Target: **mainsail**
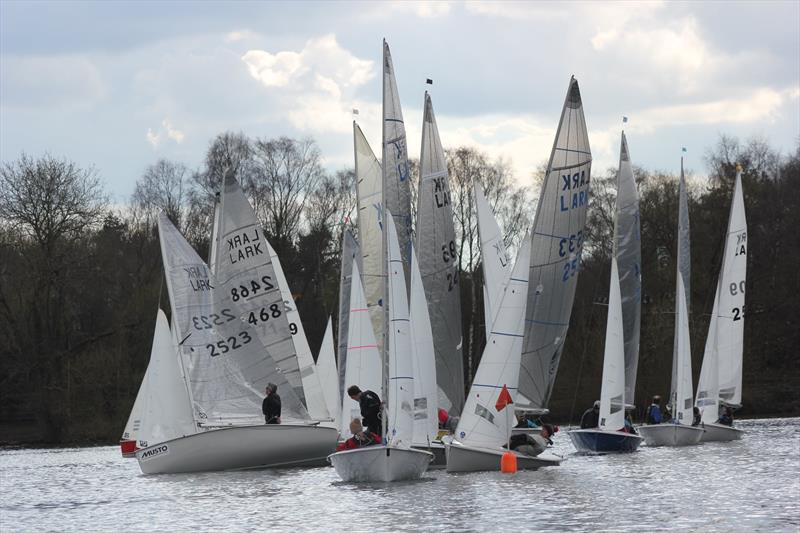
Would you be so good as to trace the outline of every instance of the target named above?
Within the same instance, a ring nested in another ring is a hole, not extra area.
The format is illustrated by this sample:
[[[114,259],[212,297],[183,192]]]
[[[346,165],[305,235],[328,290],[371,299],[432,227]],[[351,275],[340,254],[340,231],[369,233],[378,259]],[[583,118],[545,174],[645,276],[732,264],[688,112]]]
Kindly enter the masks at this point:
[[[599,428],[615,431],[622,429],[624,425],[624,396],[626,384],[626,372],[624,354],[623,311],[621,300],[620,278],[616,259],[612,259],[605,341],[599,419]]]
[[[438,402],[436,374],[435,352],[428,307],[417,259],[412,248],[411,267],[411,285],[409,301],[410,332],[414,359],[413,371],[414,383],[414,445],[429,445],[431,441],[436,439],[438,432]]]
[[[577,81],[573,77],[570,82],[553,148],[539,199],[531,237],[531,251],[527,309],[520,379],[520,393],[530,400],[533,408],[546,409],[551,394],[566,336],[579,273],[590,187],[591,155],[580,93]]]
[[[462,333],[459,279],[459,259],[456,245],[447,164],[441,143],[430,97],[426,91],[420,158],[420,182],[419,186],[416,233],[419,267],[428,304],[436,354],[436,381],[450,403],[452,413],[460,413],[463,406],[464,396],[464,381],[462,351]]]
[[[747,229],[741,181],[741,168],[736,176],[724,248],[722,266],[718,282],[701,371],[696,404],[701,409],[703,422],[710,423],[717,422],[720,401],[733,406],[741,405],[744,316],[747,251]]]
[[[625,371],[625,403],[631,407],[635,402],[635,388],[639,350],[641,311],[641,256],[639,200],[631,164],[626,137],[623,131],[621,137],[620,160],[619,166],[615,224],[614,254],[618,268],[621,297],[622,319],[624,333]]]
[[[363,284],[375,336],[380,350],[383,351],[384,324],[385,320],[383,303],[385,288],[385,258],[382,226],[383,216],[383,182],[381,166],[369,145],[359,126],[354,121],[355,171],[357,185],[359,242],[361,249],[361,263]]]
[[[675,392],[676,401],[673,402],[673,416],[676,422],[687,424],[691,424],[693,420],[693,401],[691,355],[689,332],[688,311],[685,289],[682,275],[679,271],[677,276],[676,299],[677,304],[676,317],[675,344],[677,348],[675,364],[676,372],[676,378],[672,385]]]
[[[383,207],[391,212],[398,230],[398,239],[402,256],[406,285],[409,286],[409,259],[412,228],[410,182],[410,170],[408,162],[406,134],[392,60],[388,44],[383,40],[383,119],[382,150],[383,188]],[[365,240],[361,237],[362,247]]]
[[[688,315],[691,309],[690,279],[691,275],[690,252],[690,233],[688,203],[688,196],[685,179],[683,158],[681,158],[681,172],[679,184],[679,210],[677,256],[677,270],[681,277],[685,292],[684,296],[687,310],[687,322],[689,319]],[[672,382],[669,404],[674,405],[676,401],[676,385],[678,381],[678,353],[679,347],[677,334],[674,339],[673,351]],[[679,322],[678,303],[676,298],[675,321],[675,329],[678,330],[680,326]]]
[[[512,267],[501,231],[481,188],[480,184],[475,183],[474,190],[481,251],[481,261],[484,278],[484,316],[487,340],[489,338],[496,311],[511,272]]]
[[[285,418],[308,419],[307,412],[250,324],[242,319],[245,315],[236,303],[225,297],[223,285],[212,283],[207,266],[162,212],[159,218],[159,234],[176,337],[180,339],[179,349],[185,377],[188,381],[195,422],[205,425],[263,424],[261,405],[266,385],[271,382],[277,384],[282,398],[283,414]],[[221,274],[223,261],[219,261],[218,266]]]
[[[350,300],[353,266],[353,260],[360,260],[360,251],[358,243],[350,230],[344,230],[342,240],[339,297],[338,338],[338,378],[339,390],[342,394],[346,388],[345,381],[345,374],[347,362],[348,332],[350,313]],[[337,411],[341,411],[341,407]]]

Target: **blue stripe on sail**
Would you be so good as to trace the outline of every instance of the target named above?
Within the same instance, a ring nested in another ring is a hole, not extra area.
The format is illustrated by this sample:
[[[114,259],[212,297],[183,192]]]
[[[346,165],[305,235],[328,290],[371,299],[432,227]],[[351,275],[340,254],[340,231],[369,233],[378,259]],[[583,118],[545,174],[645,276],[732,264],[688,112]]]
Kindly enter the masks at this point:
[[[412,380],[413,378],[414,377],[402,376],[396,376],[398,377],[393,377],[389,379],[392,380],[407,379]]]
[[[390,321],[392,322],[396,321],[400,321],[409,322],[410,320],[411,319],[404,318],[395,318]]]
[[[396,122],[403,123],[403,120],[399,119],[390,118],[386,118],[383,120],[390,122]]]
[[[521,338],[524,336],[520,334],[507,333],[501,332],[491,331],[490,334],[505,336],[517,337]]]
[[[504,386],[496,385],[487,385],[483,384],[473,383],[472,386],[484,387],[487,388],[502,389],[503,387]],[[506,387],[507,389],[511,390],[515,390],[518,388],[516,387]]]
[[[511,281],[516,281],[526,283],[529,281],[526,279],[515,278],[511,277],[510,280]]]
[[[552,322],[529,319],[526,319],[525,322],[545,325],[558,326],[567,326],[570,324],[568,323]]]

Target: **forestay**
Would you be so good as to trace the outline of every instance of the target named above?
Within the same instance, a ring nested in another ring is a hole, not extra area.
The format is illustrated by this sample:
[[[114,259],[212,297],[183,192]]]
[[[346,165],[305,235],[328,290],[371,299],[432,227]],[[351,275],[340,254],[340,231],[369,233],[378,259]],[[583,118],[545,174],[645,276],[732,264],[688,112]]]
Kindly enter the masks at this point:
[[[221,222],[217,255],[216,288],[227,307],[235,306],[242,320],[251,325],[273,360],[302,402],[306,403],[297,356],[286,312],[284,299],[278,286],[276,273],[268,252],[265,236],[253,210],[235,178],[229,174],[225,181],[221,204]]]
[[[335,358],[335,349],[333,337],[332,321],[329,315],[325,332],[316,364],[317,375],[321,384],[327,410],[330,416],[335,422],[335,427],[339,427],[340,412],[341,408],[341,396]]]
[[[676,374],[676,382],[671,385],[675,391],[676,402],[674,404],[673,415],[678,423],[691,424],[693,420],[693,394],[690,339],[689,334],[688,311],[686,303],[685,288],[682,275],[679,271],[677,276],[676,299],[677,303],[675,343],[677,347]]]
[[[270,260],[274,269],[277,283],[281,295],[294,349],[296,353],[307,409],[312,419],[317,420],[324,420],[333,418],[328,411],[320,380],[317,374],[313,357],[298,310],[282,268],[279,258],[269,242],[265,240],[266,247],[268,251]]]
[[[380,350],[383,351],[383,344],[385,313],[382,303],[385,296],[385,275],[384,271],[385,257],[382,227],[383,213],[383,182],[381,166],[369,145],[359,126],[354,121],[355,171],[357,184],[359,241],[361,254],[362,281],[375,336]]]
[[[624,333],[625,389],[625,404],[632,406],[635,402],[635,387],[638,363],[640,334],[641,308],[641,254],[639,200],[631,164],[626,137],[623,131],[621,138],[621,143],[615,216],[615,256],[618,267],[621,297],[622,319]]]
[[[360,278],[358,263],[353,261],[352,268],[353,273],[351,286],[347,350],[347,367],[345,377],[345,389],[352,385],[357,385],[362,390],[380,391],[382,386],[382,362],[373,331]],[[359,403],[349,398],[345,392],[343,396],[340,435],[344,438],[351,436],[349,425],[353,419],[361,419]]]
[[[429,308],[430,320],[436,354],[436,381],[449,401],[452,413],[461,413],[464,397],[464,381],[462,351],[462,331],[459,277],[459,267],[446,158],[441,143],[430,97],[426,91],[425,95],[421,150],[416,235],[419,267]]]
[[[615,431],[622,429],[624,425],[624,397],[626,382],[625,376],[626,372],[624,347],[623,314],[621,298],[620,278],[616,259],[612,259],[607,318],[601,393],[599,419],[599,428]]]
[[[553,148],[541,192],[533,225],[527,309],[520,381],[520,393],[530,400],[533,408],[546,409],[550,398],[567,332],[579,273],[590,187],[591,155],[580,93],[577,81],[572,77],[568,90]]]
[[[710,322],[701,372],[696,405],[701,409],[703,421],[709,423],[717,421],[720,401],[733,406],[741,405],[745,291],[747,252],[747,229],[741,181],[741,170],[736,175],[731,208],[724,247],[722,267],[719,276],[713,311]]]
[[[398,232],[398,239],[402,256],[406,285],[409,286],[409,259],[412,227],[410,181],[411,174],[408,162],[406,134],[391,55],[388,44],[383,40],[383,121],[382,144],[383,186],[383,206],[392,213]]]
[[[354,260],[360,261],[360,251],[359,246],[350,229],[343,231],[341,255],[339,298],[338,337],[338,387],[341,394],[345,389],[345,374],[347,359],[348,328],[350,313],[350,299],[353,264]],[[341,410],[341,397],[338,403],[337,411]]]
[[[691,306],[690,282],[691,274],[690,251],[690,233],[688,203],[688,196],[685,179],[683,158],[681,158],[681,172],[679,184],[679,210],[677,256],[677,269],[682,276],[685,289],[685,298],[687,310],[687,321]],[[673,350],[672,385],[669,404],[673,405],[676,401],[676,391],[675,387],[678,380],[677,376],[678,370],[676,365],[678,360],[677,354],[679,349],[677,335],[675,336]],[[678,318],[678,301],[676,300],[675,329],[679,329]]]
[[[529,270],[530,239],[525,237],[511,275],[497,310],[495,324],[486,345],[456,430],[455,438],[463,444],[487,448],[499,448],[507,443],[513,419],[513,408],[509,406],[499,413],[496,408],[496,403],[504,385],[516,402],[524,328],[525,312],[528,281],[524,277]]]
[[[300,401],[236,303],[225,297],[221,284],[212,289],[208,267],[162,212],[159,218],[159,233],[175,332],[179,342],[179,349],[185,377],[188,381],[195,422],[205,425],[263,424],[261,405],[266,385],[271,382],[277,384],[282,395],[283,418],[307,419],[308,415]],[[217,262],[221,272],[222,264]]]
[[[409,326],[409,311],[403,264],[395,225],[389,211],[386,218],[387,224],[389,309],[388,356],[388,389],[384,391],[388,413],[388,420],[386,436],[387,445],[399,448],[409,448],[413,442],[414,420],[414,390],[412,348]]]
[[[511,272],[511,263],[500,228],[484,195],[480,183],[474,183],[474,190],[481,249],[481,260],[484,277],[484,316],[487,340],[489,338],[496,310],[503,293],[503,289]]]
[[[414,250],[412,249],[411,262],[411,283],[409,309],[411,342],[412,343],[414,390],[414,445],[427,445],[436,438],[438,431],[438,410],[435,353],[429,314],[422,281]]]

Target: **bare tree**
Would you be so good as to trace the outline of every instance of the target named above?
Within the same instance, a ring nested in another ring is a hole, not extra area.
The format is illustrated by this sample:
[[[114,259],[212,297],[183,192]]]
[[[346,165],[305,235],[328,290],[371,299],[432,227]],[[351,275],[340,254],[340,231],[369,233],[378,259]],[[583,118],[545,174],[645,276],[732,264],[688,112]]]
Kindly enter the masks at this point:
[[[178,228],[184,229],[189,196],[188,170],[185,165],[160,158],[155,164],[148,166],[143,175],[137,183],[132,196],[132,206],[137,214],[143,217],[148,224],[152,223],[159,212],[163,211]]]

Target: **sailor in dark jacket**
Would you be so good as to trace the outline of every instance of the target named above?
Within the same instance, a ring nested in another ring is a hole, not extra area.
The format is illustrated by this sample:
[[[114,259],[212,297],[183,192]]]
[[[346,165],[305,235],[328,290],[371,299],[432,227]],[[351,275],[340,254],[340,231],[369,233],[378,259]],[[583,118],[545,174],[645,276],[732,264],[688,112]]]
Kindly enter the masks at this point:
[[[269,383],[266,388],[266,396],[262,403],[262,411],[265,417],[266,424],[281,424],[281,401],[280,397],[277,393],[277,385],[273,383]]]
[[[593,407],[585,411],[582,416],[580,425],[581,429],[585,429],[594,428],[598,427],[599,423],[599,417],[600,401],[595,401]]]
[[[368,431],[383,437],[382,426],[382,416],[381,401],[378,395],[371,390],[361,391],[357,385],[352,385],[347,390],[348,396],[355,401],[359,402],[361,415]]]

